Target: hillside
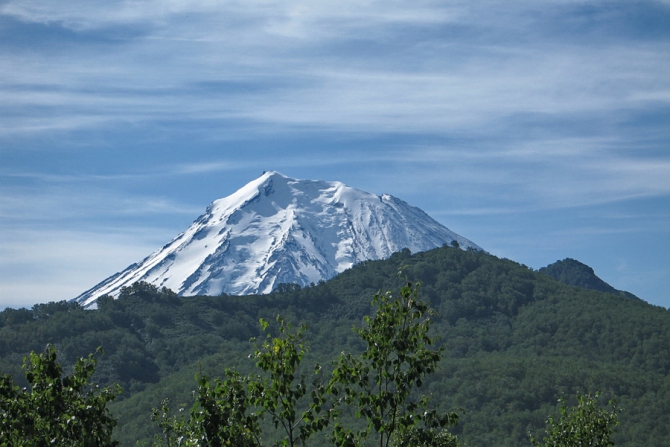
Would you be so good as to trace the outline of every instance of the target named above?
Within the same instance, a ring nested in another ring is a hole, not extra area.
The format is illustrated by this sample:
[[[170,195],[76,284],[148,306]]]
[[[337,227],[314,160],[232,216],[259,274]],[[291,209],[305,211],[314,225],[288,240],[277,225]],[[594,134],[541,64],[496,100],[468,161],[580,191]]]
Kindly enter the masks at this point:
[[[628,297],[638,299],[635,295],[625,291],[621,291],[616,289],[597,276],[591,267],[576,260],[570,258],[566,258],[539,269],[540,273],[546,274],[564,283],[575,286]]]
[[[65,364],[101,345],[105,350],[95,377],[100,385],[118,381],[126,391],[122,399],[111,407],[121,422],[117,435],[126,447],[151,436],[150,408],[159,406],[162,397],[171,397],[175,403],[187,403],[195,383],[192,376],[200,370],[215,377],[227,366],[251,372],[249,338],[259,335],[258,317],[271,319],[279,312],[290,321],[307,323],[311,351],[306,363],[317,360],[327,367],[340,351],[359,351],[361,344],[351,330],[370,310],[370,299],[377,290],[395,290],[404,280],[396,275],[402,265],[407,278],[422,281],[422,296],[440,313],[432,328],[444,347],[444,357],[439,370],[424,386],[445,409],[457,409],[462,418],[454,431],[471,446],[527,446],[527,431],[539,432],[561,395],[572,396],[579,391],[602,391],[605,399],[615,398],[624,410],[616,440],[619,446],[670,446],[670,312],[639,300],[568,285],[516,263],[479,252],[446,247],[412,255],[406,249],[385,261],[366,261],[328,281],[304,288],[286,285],[273,294],[242,297],[181,297],[145,284],[125,290],[117,301],[107,297],[98,302],[98,310],[84,310],[74,303],[56,303],[0,312],[0,371],[20,375],[21,358],[31,350],[42,350],[47,342],[55,343]]]

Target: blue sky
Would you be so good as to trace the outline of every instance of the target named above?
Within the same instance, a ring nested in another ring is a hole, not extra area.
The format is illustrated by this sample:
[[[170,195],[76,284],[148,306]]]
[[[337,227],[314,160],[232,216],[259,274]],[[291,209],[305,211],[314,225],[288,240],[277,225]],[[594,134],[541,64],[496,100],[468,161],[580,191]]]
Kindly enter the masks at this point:
[[[1,0],[0,11],[0,309],[72,298],[101,280],[152,253],[187,227],[212,200],[228,195],[269,169],[297,178],[335,180],[376,194],[389,193],[423,209],[448,227],[493,253],[538,268],[569,256],[592,266],[601,278],[656,305],[670,305],[670,1],[590,1],[568,0],[415,1],[135,0]]]

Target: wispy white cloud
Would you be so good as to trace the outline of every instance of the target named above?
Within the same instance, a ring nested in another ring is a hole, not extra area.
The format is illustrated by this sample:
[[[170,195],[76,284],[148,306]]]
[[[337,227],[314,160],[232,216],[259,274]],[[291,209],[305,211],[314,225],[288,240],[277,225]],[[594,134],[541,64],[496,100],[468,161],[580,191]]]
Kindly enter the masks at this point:
[[[0,297],[0,308],[31,306],[36,303],[72,299],[111,274],[121,270],[157,249],[174,235],[167,234],[165,230],[154,228],[143,228],[130,231],[127,227],[122,231],[109,229],[105,232],[65,231],[48,231],[32,229],[3,228],[3,236],[0,240],[0,275],[3,279]]]
[[[189,14],[236,18],[259,21],[261,27],[270,33],[301,36],[308,31],[313,31],[314,24],[325,22],[345,24],[353,22],[359,25],[375,23],[413,23],[426,24],[443,22],[451,17],[456,8],[435,2],[415,2],[410,9],[406,3],[394,1],[388,2],[369,1],[365,2],[347,1],[331,2],[287,1],[215,1],[205,0],[183,1],[116,1],[112,2],[96,1],[69,1],[59,7],[47,1],[27,0],[8,2],[0,9],[6,14],[16,16],[23,20],[45,23],[59,23],[76,30],[85,30],[126,24],[145,23],[165,24],[169,19]],[[224,24],[233,21],[229,18]]]
[[[251,167],[252,163],[243,163],[228,161],[213,161],[209,162],[180,164],[173,167],[169,167],[166,172],[172,172],[172,173],[189,175],[192,174],[198,174],[216,172],[221,172],[230,171],[244,167]]]
[[[35,190],[31,188],[5,188],[0,196],[0,219],[4,220],[13,219],[20,219],[24,224],[38,222],[71,221],[75,219],[106,219],[113,217],[141,216],[167,214],[172,215],[179,214],[197,216],[204,210],[190,205],[180,204],[164,197],[156,196],[125,195],[110,189],[95,188],[88,185],[84,188],[75,186],[55,187],[44,190]]]
[[[668,43],[619,41],[607,46],[577,42],[556,44],[550,40],[524,41],[449,36],[414,37],[400,25],[468,26],[477,31],[489,26],[501,30],[506,22],[486,9],[503,10],[499,2],[445,7],[439,1],[408,5],[402,3],[306,2],[113,2],[109,3],[67,2],[63,4],[36,2],[8,2],[1,11],[22,20],[64,24],[77,29],[105,29],[113,24],[139,23],[145,35],[110,45],[103,53],[87,47],[84,35],[79,42],[69,42],[72,53],[3,55],[3,65],[14,68],[3,72],[2,79],[14,89],[0,91],[3,102],[14,109],[34,108],[34,113],[15,115],[5,131],[97,126],[109,121],[150,120],[168,116],[184,119],[238,119],[293,126],[315,126],[332,129],[395,132],[501,132],[517,114],[602,114],[648,107],[667,100]],[[193,90],[194,81],[242,81],[261,90],[238,92],[234,88]],[[520,21],[538,11],[530,2],[503,9]],[[358,56],[356,41],[369,42],[381,39],[381,47]],[[203,34],[189,42],[166,44],[161,38],[189,38],[190,31]],[[385,44],[379,33],[395,39]],[[554,8],[565,6],[567,2],[553,2]],[[50,89],[34,89],[35,85],[57,87]]]
[[[625,200],[638,197],[670,196],[670,154],[647,156],[617,150],[617,141],[609,138],[596,137],[592,138],[577,138],[506,141],[490,148],[468,147],[468,142],[451,145],[415,146],[408,150],[389,153],[385,156],[403,165],[403,171],[390,173],[381,183],[391,184],[391,176],[403,184],[402,189],[420,194],[427,189],[438,186],[447,190],[459,189],[464,194],[478,194],[497,187],[496,194],[486,194],[495,199],[495,207],[479,199],[470,203],[479,203],[477,207],[453,211],[480,214],[485,210],[504,212],[586,206]]]

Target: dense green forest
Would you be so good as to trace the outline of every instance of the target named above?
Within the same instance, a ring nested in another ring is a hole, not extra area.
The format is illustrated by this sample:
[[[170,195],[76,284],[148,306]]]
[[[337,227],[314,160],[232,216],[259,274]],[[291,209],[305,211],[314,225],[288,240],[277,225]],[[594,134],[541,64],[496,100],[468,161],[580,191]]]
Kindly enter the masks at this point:
[[[109,408],[120,423],[114,434],[125,447],[151,438],[157,429],[149,417],[166,396],[176,405],[191,406],[196,373],[218,378],[227,367],[248,375],[256,365],[249,357],[257,346],[248,340],[262,336],[261,318],[271,321],[279,314],[292,323],[307,325],[304,337],[309,345],[304,364],[320,363],[327,372],[342,351],[357,353],[365,348],[352,327],[363,325],[363,316],[371,314],[371,297],[378,291],[401,289],[407,279],[421,282],[421,298],[435,310],[431,332],[443,351],[437,370],[426,379],[422,389],[442,411],[456,411],[461,417],[452,431],[469,446],[529,446],[528,432],[540,436],[548,416],[555,414],[557,399],[583,393],[601,392],[605,401],[613,397],[623,410],[614,439],[619,446],[670,446],[670,312],[628,295],[603,292],[570,285],[516,263],[480,252],[447,247],[412,255],[406,250],[384,261],[365,262],[331,280],[301,289],[293,285],[282,285],[274,294],[254,296],[183,297],[142,283],[126,289],[118,299],[100,298],[97,310],[85,310],[70,302],[39,304],[30,309],[7,309],[0,313],[0,371],[25,382],[20,365],[30,351],[42,352],[49,342],[56,346],[61,362],[68,366],[102,346],[106,354],[100,357],[92,380],[102,386],[121,385],[124,391]],[[396,274],[402,266],[404,278]]]

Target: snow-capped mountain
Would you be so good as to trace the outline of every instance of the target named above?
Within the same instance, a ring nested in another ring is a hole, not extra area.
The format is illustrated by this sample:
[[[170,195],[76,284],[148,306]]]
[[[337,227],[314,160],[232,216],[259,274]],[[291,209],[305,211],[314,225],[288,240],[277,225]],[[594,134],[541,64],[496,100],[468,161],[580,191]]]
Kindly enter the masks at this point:
[[[393,253],[408,247],[412,252],[423,251],[456,241],[462,249],[480,247],[444,227],[419,209],[389,195],[378,196],[349,187],[339,182],[297,180],[276,172],[267,172],[230,196],[214,201],[190,227],[162,248],[141,261],[110,277],[74,299],[84,306],[91,306],[98,297],[105,295],[117,296],[123,286],[129,286],[138,281],[145,281],[159,287],[165,286],[183,296],[229,294],[236,295],[270,293],[279,283],[296,283],[304,286],[323,279],[328,279],[362,261],[387,258]]]

